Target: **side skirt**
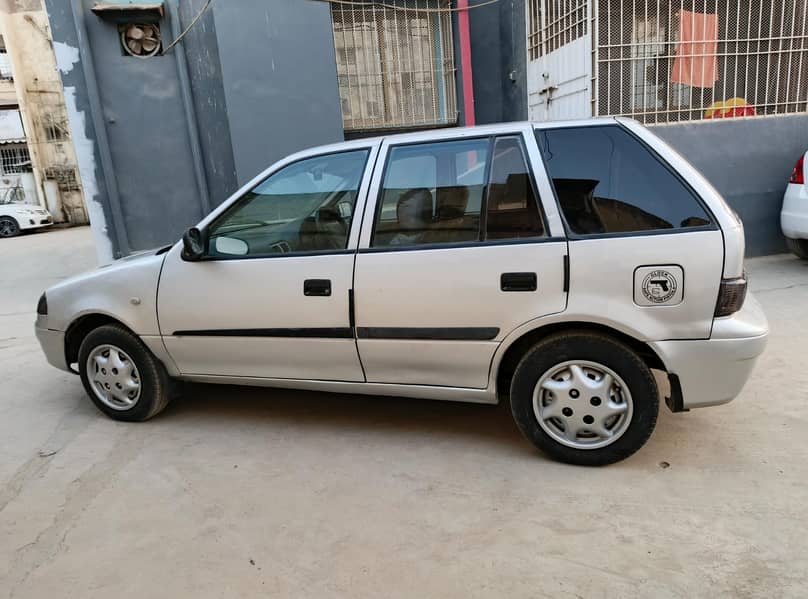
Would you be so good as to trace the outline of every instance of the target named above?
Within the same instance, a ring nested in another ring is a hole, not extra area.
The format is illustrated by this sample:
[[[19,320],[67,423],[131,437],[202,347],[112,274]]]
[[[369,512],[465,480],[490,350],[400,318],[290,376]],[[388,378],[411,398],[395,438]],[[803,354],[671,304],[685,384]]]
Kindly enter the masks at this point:
[[[181,380],[204,383],[271,387],[340,393],[389,396],[489,404],[496,404],[498,399],[495,393],[486,389],[478,389],[415,385],[312,380],[222,376],[185,374],[181,376]]]

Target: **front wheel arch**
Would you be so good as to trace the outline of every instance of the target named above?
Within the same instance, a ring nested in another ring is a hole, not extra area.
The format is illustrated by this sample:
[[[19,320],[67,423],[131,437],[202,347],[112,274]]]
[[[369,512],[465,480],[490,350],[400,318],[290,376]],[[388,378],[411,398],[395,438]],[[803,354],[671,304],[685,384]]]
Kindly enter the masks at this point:
[[[109,325],[116,325],[135,335],[138,335],[119,320],[109,315],[101,313],[89,313],[81,316],[72,322],[67,328],[65,336],[65,355],[66,363],[73,373],[78,374],[78,371],[73,368],[73,364],[77,363],[80,347],[83,341],[90,332],[102,326]]]
[[[547,337],[562,332],[596,332],[610,337],[625,344],[637,353],[650,369],[668,371],[660,356],[648,344],[609,326],[589,322],[573,321],[552,323],[528,331],[509,345],[498,364],[495,376],[497,398],[505,398],[509,396],[512,378],[518,364],[526,353],[537,343]]]

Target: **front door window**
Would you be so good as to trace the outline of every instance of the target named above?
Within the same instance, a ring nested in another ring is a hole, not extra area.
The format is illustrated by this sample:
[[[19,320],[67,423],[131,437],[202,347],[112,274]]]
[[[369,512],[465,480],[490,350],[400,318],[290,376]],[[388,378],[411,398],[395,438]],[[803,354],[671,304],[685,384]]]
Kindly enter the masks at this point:
[[[293,163],[275,172],[249,192],[214,222],[209,229],[209,254],[213,257],[259,257],[281,254],[336,251],[346,249],[359,187],[367,160],[368,150],[360,150],[316,156]]]

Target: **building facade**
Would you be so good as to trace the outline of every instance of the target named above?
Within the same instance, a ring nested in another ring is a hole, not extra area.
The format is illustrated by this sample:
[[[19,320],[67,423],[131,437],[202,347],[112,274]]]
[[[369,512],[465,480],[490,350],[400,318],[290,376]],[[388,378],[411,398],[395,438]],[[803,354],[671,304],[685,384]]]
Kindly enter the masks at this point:
[[[182,231],[277,159],[302,148],[357,137],[416,129],[530,119],[541,120],[611,115],[632,116],[653,127],[706,174],[745,220],[750,254],[773,253],[783,248],[776,215],[790,168],[806,144],[808,89],[805,0],[789,3],[713,0],[510,0],[399,0],[352,2],[309,0],[240,0],[237,9],[228,2],[161,0],[150,1],[46,0],[59,70],[68,100],[67,110],[101,259],[106,260],[177,239]]]
[[[0,49],[0,195],[43,206],[53,214],[55,222],[86,225],[88,218],[84,205],[83,194],[61,81],[57,70],[48,19],[42,0],[6,0],[0,4],[0,34],[2,38]]]

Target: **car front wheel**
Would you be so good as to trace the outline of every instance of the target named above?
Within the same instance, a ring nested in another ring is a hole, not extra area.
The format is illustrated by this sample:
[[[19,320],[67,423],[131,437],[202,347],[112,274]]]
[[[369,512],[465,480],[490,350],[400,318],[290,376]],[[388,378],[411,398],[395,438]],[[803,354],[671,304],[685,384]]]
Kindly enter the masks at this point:
[[[104,325],[90,332],[80,345],[78,361],[81,379],[86,391],[97,408],[113,419],[124,421],[143,421],[151,418],[163,410],[171,399],[173,383],[162,365],[136,336],[120,325]]]
[[[13,237],[19,234],[20,230],[19,226],[17,222],[14,218],[10,217],[0,217],[0,237]]]
[[[522,433],[538,448],[555,459],[572,464],[595,466],[610,464],[626,458],[643,446],[654,430],[659,410],[658,388],[651,371],[641,358],[628,346],[608,336],[593,332],[582,331],[558,334],[541,341],[529,350],[518,365],[511,383],[511,406],[514,418]]]

